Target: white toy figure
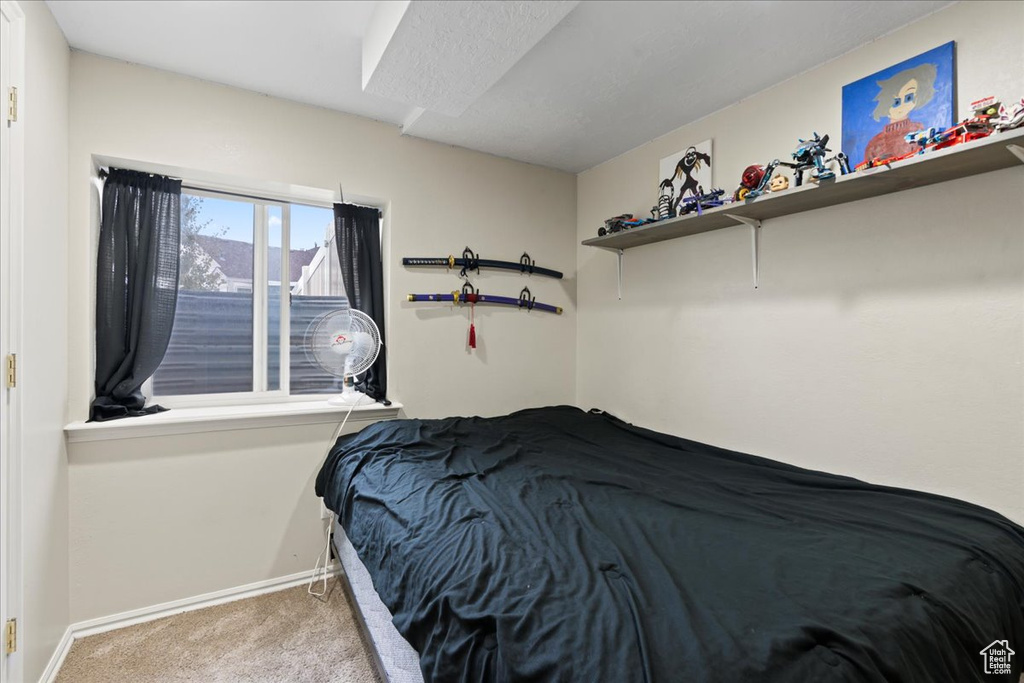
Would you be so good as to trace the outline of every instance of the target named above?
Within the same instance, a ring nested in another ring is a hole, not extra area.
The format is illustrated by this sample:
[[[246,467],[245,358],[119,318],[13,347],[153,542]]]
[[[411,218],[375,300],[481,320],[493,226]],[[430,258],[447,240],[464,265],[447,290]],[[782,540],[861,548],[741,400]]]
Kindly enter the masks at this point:
[[[1015,129],[1024,124],[1024,97],[1022,97],[1012,110],[1008,110],[1005,105],[1000,105],[998,116],[993,119],[993,127],[998,132]]]

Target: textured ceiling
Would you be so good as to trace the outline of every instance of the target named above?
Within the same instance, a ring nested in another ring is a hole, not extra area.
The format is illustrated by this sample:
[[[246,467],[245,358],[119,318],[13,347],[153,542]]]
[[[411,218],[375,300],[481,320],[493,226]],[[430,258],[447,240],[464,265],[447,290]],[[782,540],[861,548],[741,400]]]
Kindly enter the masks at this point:
[[[414,2],[409,4],[401,19],[387,37],[387,43],[377,60],[369,59],[365,48],[362,68],[364,91],[449,116],[459,116],[488,90],[576,6],[578,2]]]
[[[949,3],[937,2],[632,2],[582,2],[501,80],[457,119],[426,111],[411,128],[410,134],[572,171],[584,170],[836,57]]]
[[[306,103],[322,106],[396,124],[404,121],[410,106],[363,93],[361,83],[361,42],[376,3],[372,0],[333,2],[321,0],[262,1],[146,0],[47,0],[52,11],[72,48]]]
[[[572,3],[504,2],[499,11],[488,3],[427,0],[394,3],[306,1],[264,2],[47,0],[73,48],[402,125],[404,133],[568,171],[581,171],[840,55],[951,3],[946,0],[907,2],[818,2],[796,1],[728,2],[590,2]],[[363,89],[363,38],[373,31],[375,18],[390,14],[393,20],[376,52],[380,61],[365,74],[368,90]]]

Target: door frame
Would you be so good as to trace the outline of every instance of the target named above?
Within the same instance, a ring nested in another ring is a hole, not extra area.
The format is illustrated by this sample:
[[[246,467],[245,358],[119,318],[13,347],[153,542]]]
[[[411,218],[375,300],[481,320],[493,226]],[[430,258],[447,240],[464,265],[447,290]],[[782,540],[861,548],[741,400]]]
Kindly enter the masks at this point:
[[[3,106],[0,124],[7,154],[0,166],[0,190],[5,208],[0,214],[0,357],[4,362],[8,353],[18,354],[21,347],[23,275],[22,270],[24,215],[24,101],[26,32],[24,11],[14,0],[0,0],[0,19],[9,23],[9,38],[4,56],[9,65],[9,82],[0,86]],[[2,520],[0,547],[0,627],[4,626],[9,618],[18,619],[19,642],[17,652],[7,657],[0,646],[0,683],[12,683],[23,679],[24,644],[23,640],[22,541],[21,411],[18,388],[8,389],[4,380],[0,389],[0,472],[3,476],[0,485],[0,516]],[[7,121],[7,89],[10,85],[18,89],[18,122]]]

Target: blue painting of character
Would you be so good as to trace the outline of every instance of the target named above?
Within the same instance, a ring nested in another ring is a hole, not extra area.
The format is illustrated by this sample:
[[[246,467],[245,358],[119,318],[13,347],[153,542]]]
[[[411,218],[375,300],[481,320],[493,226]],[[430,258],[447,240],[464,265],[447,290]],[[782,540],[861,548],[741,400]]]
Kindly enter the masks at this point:
[[[883,160],[913,152],[917,147],[907,140],[907,135],[933,127],[944,131],[954,124],[954,42],[943,45],[845,86],[842,92],[842,148],[854,165],[875,159]]]

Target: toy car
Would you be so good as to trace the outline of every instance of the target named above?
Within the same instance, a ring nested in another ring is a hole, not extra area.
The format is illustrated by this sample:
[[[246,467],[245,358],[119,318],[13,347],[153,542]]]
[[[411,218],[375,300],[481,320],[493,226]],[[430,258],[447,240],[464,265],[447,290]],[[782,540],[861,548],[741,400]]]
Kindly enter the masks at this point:
[[[634,220],[634,216],[631,214],[622,214],[609,218],[604,221],[604,226],[600,227],[598,231],[598,236],[604,236],[608,234],[614,233],[624,230],[623,222],[629,220]]]
[[[934,147],[927,147],[920,150],[916,150],[903,154],[885,158],[875,157],[859,164],[855,167],[854,171],[861,171],[882,166],[888,166],[895,162],[910,158],[911,157],[923,153],[924,149],[930,149]],[[945,139],[944,137],[948,131],[936,135],[933,139]],[[910,134],[905,139],[911,143]]]
[[[948,138],[949,130],[940,130],[934,127],[931,127],[927,129],[910,133],[905,136],[905,140],[908,144],[917,145],[919,149],[911,154],[900,156],[899,159],[906,158],[910,156],[922,154],[930,148]]]
[[[644,218],[637,218],[632,214],[622,214],[605,220],[605,225],[598,229],[598,236],[603,236],[655,222],[654,219]]]
[[[882,166],[888,166],[895,162],[908,158],[918,153],[917,151],[913,151],[908,154],[901,155],[885,158],[875,157],[862,163],[857,165],[854,170],[857,171],[861,171]]]
[[[975,140],[984,138],[990,135],[993,131],[986,127],[982,128],[976,126],[972,124],[972,119],[969,119],[945,131],[943,140],[931,146],[930,149],[937,151],[943,149]]]

